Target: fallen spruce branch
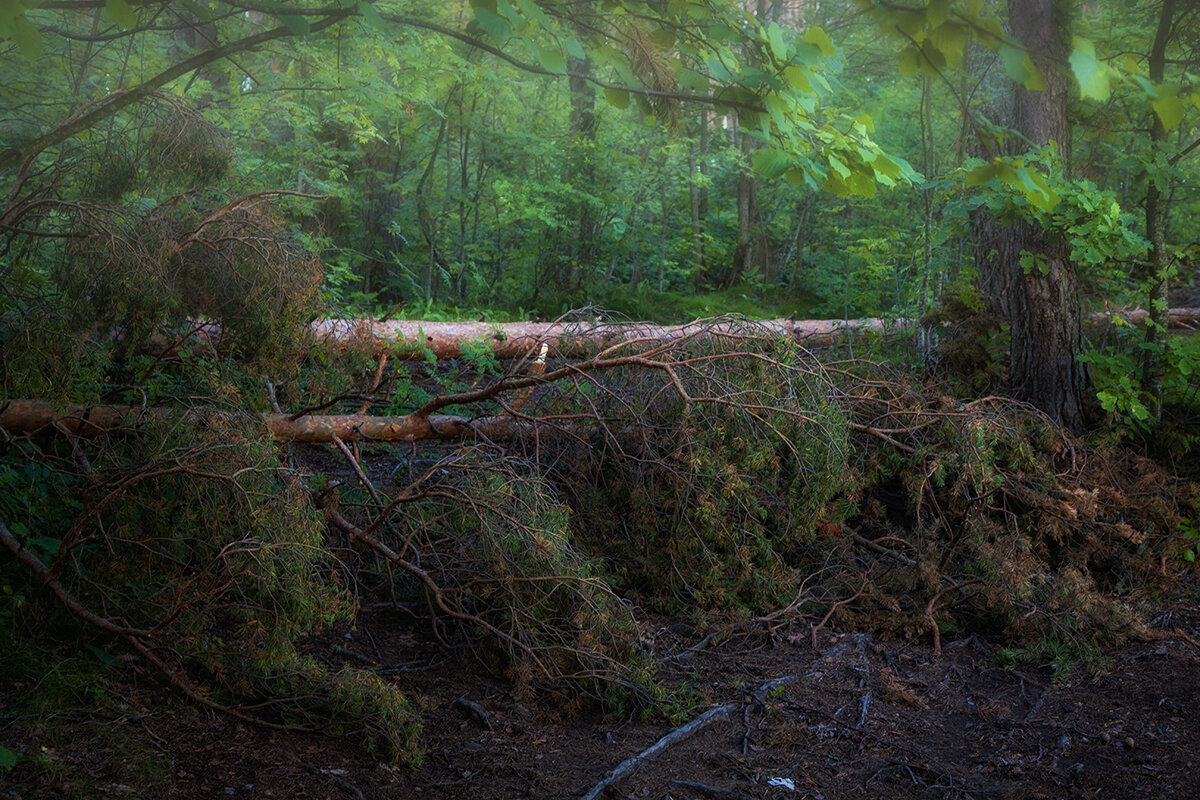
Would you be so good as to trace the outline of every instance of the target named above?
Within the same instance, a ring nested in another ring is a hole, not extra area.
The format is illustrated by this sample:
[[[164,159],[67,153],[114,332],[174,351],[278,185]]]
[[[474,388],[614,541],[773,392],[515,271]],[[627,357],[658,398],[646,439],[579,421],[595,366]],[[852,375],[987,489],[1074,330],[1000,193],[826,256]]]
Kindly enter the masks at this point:
[[[47,566],[30,551],[13,535],[4,522],[0,521],[0,541],[14,557],[34,573],[41,581],[71,613],[92,626],[118,637],[164,675],[177,689],[194,702],[256,726],[285,731],[311,731],[311,727],[275,723],[249,715],[234,707],[215,702],[186,677],[181,669],[170,666],[155,652],[151,640],[155,631],[146,631],[132,628],[96,614],[88,609],[64,588]]]
[[[712,708],[690,722],[668,733],[647,749],[625,760],[606,777],[582,795],[581,800],[596,800],[606,789],[631,771],[641,766],[651,759],[671,746],[689,738],[710,725],[719,719],[727,719],[730,713],[741,705],[740,701]],[[787,676],[770,681],[762,686],[753,693],[751,702],[761,704],[769,693],[778,687],[796,680],[798,676]]]

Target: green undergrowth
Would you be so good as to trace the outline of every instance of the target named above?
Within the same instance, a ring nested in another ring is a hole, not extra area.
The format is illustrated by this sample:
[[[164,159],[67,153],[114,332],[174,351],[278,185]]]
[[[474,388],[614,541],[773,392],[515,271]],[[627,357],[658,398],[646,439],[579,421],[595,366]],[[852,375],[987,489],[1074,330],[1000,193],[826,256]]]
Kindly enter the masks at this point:
[[[730,288],[703,292],[657,291],[644,284],[635,289],[623,284],[597,290],[585,295],[549,295],[541,297],[528,306],[496,307],[461,306],[443,303],[408,303],[395,306],[384,306],[373,303],[342,305],[338,312],[348,316],[367,316],[430,321],[465,321],[514,322],[532,319],[553,320],[582,307],[603,309],[610,318],[675,324],[725,315],[734,315],[757,320],[786,318],[811,319],[821,301],[816,295],[802,290],[768,289],[743,283]]]

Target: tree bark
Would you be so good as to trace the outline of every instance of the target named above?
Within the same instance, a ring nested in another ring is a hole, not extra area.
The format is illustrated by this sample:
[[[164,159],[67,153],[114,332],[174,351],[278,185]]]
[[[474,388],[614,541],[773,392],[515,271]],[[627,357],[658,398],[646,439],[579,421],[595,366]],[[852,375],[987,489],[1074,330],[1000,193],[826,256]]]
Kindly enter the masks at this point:
[[[1009,387],[1013,395],[1030,402],[1073,431],[1084,427],[1091,379],[1078,357],[1081,346],[1081,314],[1077,273],[1066,240],[1024,220],[1003,228],[990,218],[972,220],[982,290],[992,311],[1011,324]],[[1070,54],[1066,30],[1067,0],[1008,0],[1011,31],[1045,79],[1045,89],[1036,92],[1021,85],[1013,85],[1011,123],[1028,148],[1055,145],[1064,176],[1071,173],[1071,131],[1067,112],[1070,78],[1063,70]],[[1006,150],[1005,146],[988,141],[983,149]],[[1020,264],[1025,256],[1030,268]]]
[[[497,359],[518,359],[530,355],[543,343],[548,344],[553,355],[561,357],[584,357],[617,344],[655,346],[684,339],[714,336],[746,338],[759,335],[776,335],[790,338],[805,346],[824,346],[857,334],[869,333],[880,334],[908,327],[911,321],[902,319],[864,318],[856,320],[772,320],[748,322],[699,321],[682,325],[661,325],[649,323],[628,323],[592,326],[575,323],[510,323],[344,320],[336,319],[314,322],[311,328],[316,339],[337,349],[360,348],[377,355],[385,352],[396,358],[421,359],[431,356],[437,359],[461,358],[488,349]],[[199,339],[219,340],[220,328],[214,325],[200,330],[196,335]]]
[[[1082,430],[1085,422],[1085,399],[1091,383],[1085,365],[1077,359],[1081,345],[1079,288],[1076,268],[1070,258],[1068,242],[1024,221],[1014,226],[1019,252],[1037,256],[1038,265],[1026,270],[1016,263],[1018,292],[1013,306],[1010,384],[1015,395],[1028,400],[1069,429]],[[1039,92],[1017,85],[1014,106],[1016,129],[1036,147],[1056,143],[1064,174],[1071,173],[1071,132],[1067,112],[1069,79],[1059,66],[1066,63],[1070,52],[1066,30],[1067,0],[1009,0],[1010,22],[1013,32],[1044,77],[1045,89]]]

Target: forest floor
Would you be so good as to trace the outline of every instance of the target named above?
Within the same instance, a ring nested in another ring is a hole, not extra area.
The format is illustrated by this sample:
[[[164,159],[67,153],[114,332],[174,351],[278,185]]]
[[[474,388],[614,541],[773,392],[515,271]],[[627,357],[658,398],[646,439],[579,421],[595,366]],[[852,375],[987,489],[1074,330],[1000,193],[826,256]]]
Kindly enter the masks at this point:
[[[649,759],[600,798],[770,798],[1195,798],[1200,774],[1200,693],[1200,602],[1192,600],[1161,609],[1150,624],[1157,637],[1113,650],[1111,671],[1097,680],[1056,687],[1048,670],[1013,671],[996,667],[991,644],[973,637],[950,642],[936,655],[930,643],[882,641],[867,633],[820,630],[814,647],[809,627],[778,638],[736,637],[690,650],[686,627],[666,620],[647,626],[647,641],[659,650],[683,654],[665,663],[668,680],[688,683],[697,693],[696,707],[682,716],[692,720],[714,705],[731,704],[726,715]],[[168,693],[155,676],[142,681],[133,670],[108,691],[107,712],[64,710],[60,718],[11,727],[2,735],[25,752],[40,750],[37,767],[22,766],[0,779],[0,797],[255,798],[580,798],[628,757],[641,753],[673,729],[665,723],[570,713],[551,701],[513,696],[507,682],[450,661],[435,643],[422,638],[402,614],[365,610],[356,627],[308,643],[305,649],[332,662],[382,664],[418,706],[424,720],[425,763],[417,769],[380,765],[350,744],[323,736],[263,730],[188,704]],[[791,679],[769,693],[754,691],[780,679]]]

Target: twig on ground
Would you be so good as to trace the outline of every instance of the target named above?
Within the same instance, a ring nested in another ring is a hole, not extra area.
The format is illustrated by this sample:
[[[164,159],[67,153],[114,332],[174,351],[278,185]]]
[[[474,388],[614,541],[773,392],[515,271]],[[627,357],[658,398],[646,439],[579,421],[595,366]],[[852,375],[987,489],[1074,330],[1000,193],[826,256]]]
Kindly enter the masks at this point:
[[[349,781],[334,773],[332,770],[316,767],[307,763],[289,751],[284,750],[279,752],[281,752],[296,764],[314,773],[322,776],[351,793],[358,800],[366,800],[365,796],[359,788]]]
[[[661,738],[649,748],[627,759],[615,768],[612,772],[583,795],[580,800],[596,800],[606,789],[625,775],[645,763],[656,755],[672,745],[689,738],[719,719],[727,719],[730,712],[736,708],[740,703],[729,703],[709,710],[687,724],[672,731]],[[753,693],[752,701],[762,703],[768,693],[779,686],[796,680],[796,676],[787,676],[766,683]]]
[[[1045,700],[1048,695],[1050,690],[1047,687],[1041,694],[1023,719],[1023,724],[1028,724],[1037,714],[1043,705]]]

